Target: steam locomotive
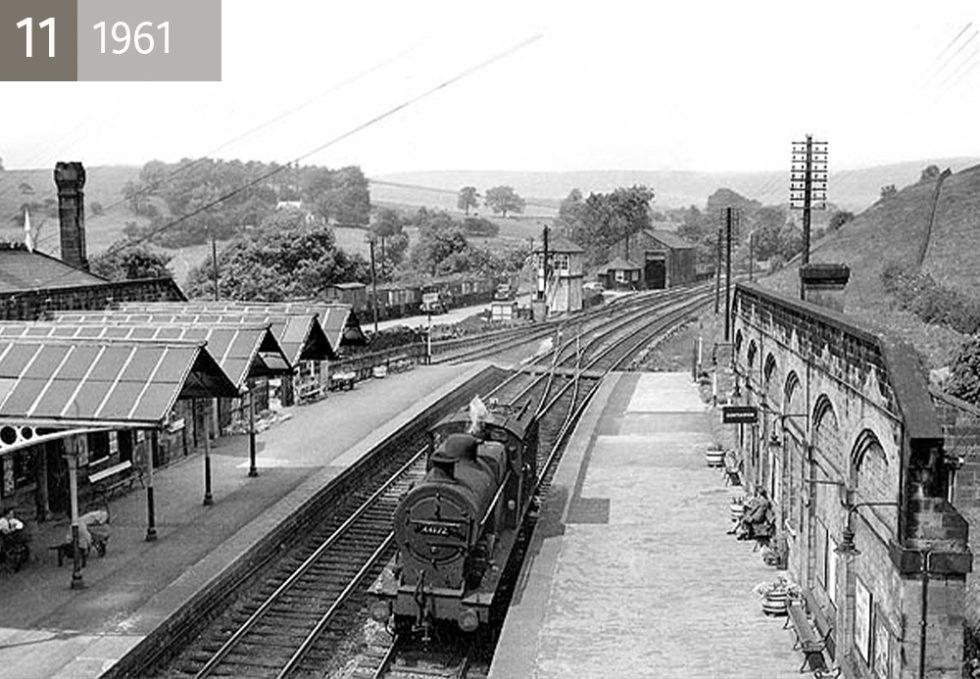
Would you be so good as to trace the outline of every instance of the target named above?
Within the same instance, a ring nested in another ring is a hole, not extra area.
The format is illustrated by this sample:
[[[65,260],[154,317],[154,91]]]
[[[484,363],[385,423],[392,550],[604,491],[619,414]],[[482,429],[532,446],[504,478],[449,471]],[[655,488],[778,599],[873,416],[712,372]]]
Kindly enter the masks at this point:
[[[398,631],[426,629],[439,622],[453,622],[466,633],[489,623],[491,605],[535,488],[539,423],[526,404],[522,410],[492,404],[474,417],[472,402],[469,413],[461,411],[445,418],[429,431],[427,475],[404,494],[395,512],[393,531],[398,552],[371,587],[373,619],[393,624]]]

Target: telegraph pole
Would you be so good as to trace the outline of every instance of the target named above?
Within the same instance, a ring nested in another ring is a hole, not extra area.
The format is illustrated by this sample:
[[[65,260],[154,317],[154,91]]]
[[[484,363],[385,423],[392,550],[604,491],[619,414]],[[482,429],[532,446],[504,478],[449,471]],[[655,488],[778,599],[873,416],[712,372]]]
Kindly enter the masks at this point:
[[[791,181],[790,188],[790,209],[801,209],[803,213],[803,249],[801,257],[801,267],[809,264],[810,257],[811,223],[811,209],[826,209],[827,175],[827,142],[814,141],[811,134],[807,134],[803,142],[793,142],[792,147]],[[800,298],[805,297],[801,278],[800,289]]]
[[[735,212],[735,208],[729,207],[725,209],[726,220],[726,275],[725,298],[725,324],[724,339],[726,343],[730,341],[730,334],[731,274],[732,234],[733,223]]]
[[[378,319],[376,279],[375,258],[375,240],[373,236],[369,236],[368,241],[369,245],[372,288],[372,299],[373,321],[375,336],[378,332]]]
[[[214,293],[214,300],[219,302],[219,281],[218,266],[216,254],[216,242],[212,233],[211,238],[212,259],[213,265]]]
[[[721,269],[722,232],[722,228],[718,228],[718,232],[716,252],[716,264],[715,287],[714,313],[717,315],[719,311],[720,287]]]

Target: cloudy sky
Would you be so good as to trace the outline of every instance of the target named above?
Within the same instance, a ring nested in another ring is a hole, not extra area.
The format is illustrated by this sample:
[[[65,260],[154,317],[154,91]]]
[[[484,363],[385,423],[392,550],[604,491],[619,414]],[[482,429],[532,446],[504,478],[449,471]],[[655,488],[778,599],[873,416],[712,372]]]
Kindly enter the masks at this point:
[[[773,170],[787,167],[791,142],[809,132],[830,142],[831,170],[906,160],[980,154],[980,13],[975,2],[830,1],[819,3],[691,0],[671,3],[642,1],[471,2],[291,0],[225,0],[223,4],[223,78],[216,83],[0,83],[0,155],[8,168],[50,167],[58,160],[82,160],[88,165],[207,156],[361,166],[369,176],[396,171],[438,169],[570,170],[588,169]]]

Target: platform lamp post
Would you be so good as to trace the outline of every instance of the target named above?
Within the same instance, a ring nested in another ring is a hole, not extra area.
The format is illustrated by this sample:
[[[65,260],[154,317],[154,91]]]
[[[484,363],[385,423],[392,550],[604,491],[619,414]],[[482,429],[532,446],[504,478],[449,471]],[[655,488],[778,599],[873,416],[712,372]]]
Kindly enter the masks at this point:
[[[154,458],[158,455],[159,445],[159,434],[158,430],[151,430],[149,438],[150,447],[146,457],[146,462],[145,467],[147,472],[146,487],[147,509],[147,532],[145,538],[146,542],[152,542],[157,540],[157,533],[155,525],[154,473]]]
[[[376,238],[373,234],[369,233],[366,238],[369,246],[372,293],[371,305],[373,313],[373,319],[375,337],[378,332],[378,315],[377,292],[376,270],[375,259],[375,252]]]
[[[256,442],[255,419],[255,402],[254,404],[255,392],[253,381],[248,380],[246,390],[248,397],[249,435],[249,457],[250,463],[248,477],[253,478],[258,476],[256,457]]]
[[[205,492],[203,500],[203,505],[208,506],[213,505],[210,450],[211,446],[210,441],[210,410],[207,406],[207,401],[205,401],[205,409],[203,420],[204,425],[203,429],[204,447],[204,456]]]

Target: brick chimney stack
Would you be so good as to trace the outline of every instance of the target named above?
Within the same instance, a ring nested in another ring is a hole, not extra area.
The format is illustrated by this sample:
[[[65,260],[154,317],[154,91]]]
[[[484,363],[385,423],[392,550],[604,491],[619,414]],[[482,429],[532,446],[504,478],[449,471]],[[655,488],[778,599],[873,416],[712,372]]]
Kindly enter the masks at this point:
[[[58,162],[54,172],[54,177],[58,190],[61,250],[61,260],[76,268],[89,271],[87,256],[84,223],[84,187],[86,179],[85,171],[81,162]]]
[[[840,312],[844,312],[844,290],[848,282],[850,273],[848,265],[835,263],[804,264],[799,271],[803,289],[804,300]]]

